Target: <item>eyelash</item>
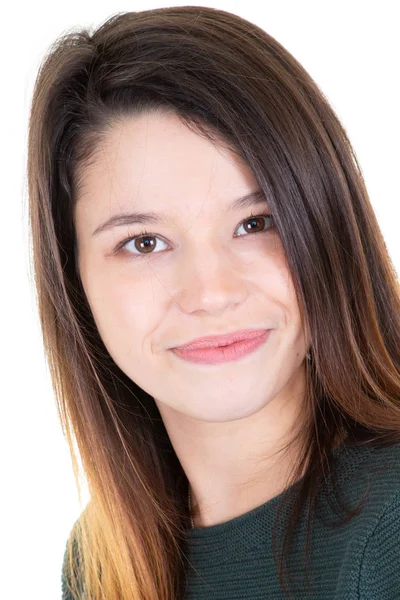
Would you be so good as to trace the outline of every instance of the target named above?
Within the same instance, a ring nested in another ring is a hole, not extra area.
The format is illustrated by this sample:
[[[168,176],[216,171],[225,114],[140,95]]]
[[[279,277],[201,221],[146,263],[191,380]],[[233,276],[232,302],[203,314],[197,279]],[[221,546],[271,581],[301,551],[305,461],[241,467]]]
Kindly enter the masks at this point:
[[[158,236],[146,230],[142,230],[138,235],[132,236],[121,241],[114,250],[113,254],[123,251],[125,246],[130,242],[138,238],[145,237],[154,237],[158,238]],[[269,213],[262,213],[264,214],[255,215],[251,214],[250,216],[239,223],[238,228],[242,225],[247,221],[257,218],[263,217],[264,218],[270,218],[273,222],[273,216]],[[129,254],[135,258],[137,258],[141,256],[145,257],[154,254],[158,254],[158,252],[140,253],[134,253],[127,251]],[[254,232],[253,235],[259,234],[268,233],[275,227],[272,223],[269,228],[265,230],[259,231]],[[247,234],[242,234],[236,237],[246,237],[253,232],[247,232]]]

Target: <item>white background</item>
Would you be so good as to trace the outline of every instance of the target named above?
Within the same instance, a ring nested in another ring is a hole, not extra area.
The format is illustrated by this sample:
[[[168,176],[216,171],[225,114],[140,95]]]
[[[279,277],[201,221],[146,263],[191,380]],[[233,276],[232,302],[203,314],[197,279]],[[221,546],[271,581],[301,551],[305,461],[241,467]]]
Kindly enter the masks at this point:
[[[1,146],[0,254],[1,278],[0,308],[1,322],[1,408],[0,431],[1,482],[0,511],[1,542],[0,571],[0,597],[5,600],[55,600],[60,597],[61,564],[68,533],[80,512],[67,445],[62,435],[43,351],[33,292],[29,258],[27,220],[26,157],[28,113],[35,76],[41,60],[48,47],[60,34],[73,27],[96,26],[114,13],[173,5],[203,5],[228,10],[255,22],[285,46],[306,68],[326,95],[341,119],[353,144],[366,180],[368,190],[394,264],[398,272],[400,266],[399,151],[400,119],[399,77],[400,42],[397,0],[363,1],[347,0],[323,1],[299,0],[194,2],[83,1],[53,2],[36,0],[31,3],[8,3],[1,13],[2,23],[0,42],[1,70]]]

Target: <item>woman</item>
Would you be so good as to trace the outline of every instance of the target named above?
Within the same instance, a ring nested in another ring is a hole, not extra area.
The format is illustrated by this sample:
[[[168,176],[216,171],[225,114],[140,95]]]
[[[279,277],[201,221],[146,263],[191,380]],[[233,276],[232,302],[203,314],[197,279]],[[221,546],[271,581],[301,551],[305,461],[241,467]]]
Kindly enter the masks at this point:
[[[303,68],[277,41],[255,25],[223,10],[186,6],[115,15],[93,32],[83,29],[60,37],[44,60],[35,87],[30,118],[28,172],[35,277],[44,342],[65,434],[70,447],[79,492],[76,442],[91,495],[68,540],[62,572],[63,598],[170,600],[177,598],[249,599],[280,598],[400,598],[399,528],[400,508],[400,299],[398,282],[346,132],[320,90]]]

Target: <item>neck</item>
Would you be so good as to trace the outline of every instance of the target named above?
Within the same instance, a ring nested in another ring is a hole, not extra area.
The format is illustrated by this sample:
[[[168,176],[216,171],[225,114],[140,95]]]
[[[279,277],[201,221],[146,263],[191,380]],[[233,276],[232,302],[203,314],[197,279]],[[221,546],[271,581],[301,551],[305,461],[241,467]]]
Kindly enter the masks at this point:
[[[304,475],[308,466],[306,464],[301,473],[293,480],[291,475],[295,472],[289,455],[278,464],[275,476],[270,476],[268,480],[262,480],[258,486],[246,486],[246,495],[242,497],[242,501],[235,504],[229,504],[222,501],[212,507],[206,505],[198,502],[196,496],[193,492],[190,482],[188,488],[189,511],[191,518],[191,527],[205,527],[223,523],[246,513],[270,500],[285,490],[286,488]],[[334,439],[333,450],[345,440],[345,435],[338,433]],[[285,471],[284,463],[287,466]]]
[[[262,408],[254,409],[246,415],[246,404],[228,405],[229,398],[220,400],[218,410],[221,414],[219,420],[206,420],[194,417],[155,399],[173,447],[192,488],[192,506],[196,525],[201,526],[220,523],[237,516],[267,501],[285,488],[293,466],[297,464],[298,444],[292,440],[299,439],[303,419],[308,417],[304,400],[305,373],[300,372],[290,380],[280,393],[267,402],[263,398]],[[229,413],[229,419],[222,420],[222,413]],[[239,409],[244,416],[238,417]]]

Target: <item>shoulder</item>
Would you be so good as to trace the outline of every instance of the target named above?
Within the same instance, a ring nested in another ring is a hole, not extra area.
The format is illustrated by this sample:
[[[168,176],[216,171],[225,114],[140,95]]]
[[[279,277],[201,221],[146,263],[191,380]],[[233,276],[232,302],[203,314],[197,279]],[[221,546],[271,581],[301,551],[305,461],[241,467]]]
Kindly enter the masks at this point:
[[[320,514],[323,525],[317,519],[315,541],[315,560],[321,570],[322,580],[332,570],[331,576],[336,583],[336,595],[324,597],[371,600],[400,600],[400,445],[385,446],[381,445],[349,445],[344,445],[336,452],[333,464],[336,478],[328,478],[326,489],[328,494],[323,493]],[[343,511],[343,505],[355,513],[348,519],[342,520],[346,515]],[[336,527],[340,522],[342,526]]]
[[[359,580],[359,597],[366,600],[373,599],[398,600],[400,596],[400,490],[396,491],[390,499],[385,502],[376,517],[374,523],[365,539],[365,544],[360,567]]]
[[[346,487],[350,492],[350,496],[356,501],[365,496],[363,515],[360,520],[362,527],[354,529],[353,533],[360,535],[360,553],[358,563],[358,597],[367,600],[398,600],[400,596],[400,444],[391,446],[369,446],[351,447],[346,455],[349,462],[341,463],[347,465]]]
[[[377,516],[385,507],[400,491],[400,443],[392,446],[369,445],[359,446],[345,446],[338,455],[337,469],[339,479],[343,484],[349,495],[354,501],[359,500],[362,495],[366,495],[368,507]]]
[[[69,554],[68,549],[70,543],[72,546],[72,563],[75,576],[79,579],[81,562],[80,561],[77,539],[77,534],[83,512],[74,523],[67,540],[66,541],[61,571],[61,586],[62,600],[72,600],[72,596],[70,590],[72,580],[71,577],[71,569],[69,559]]]

